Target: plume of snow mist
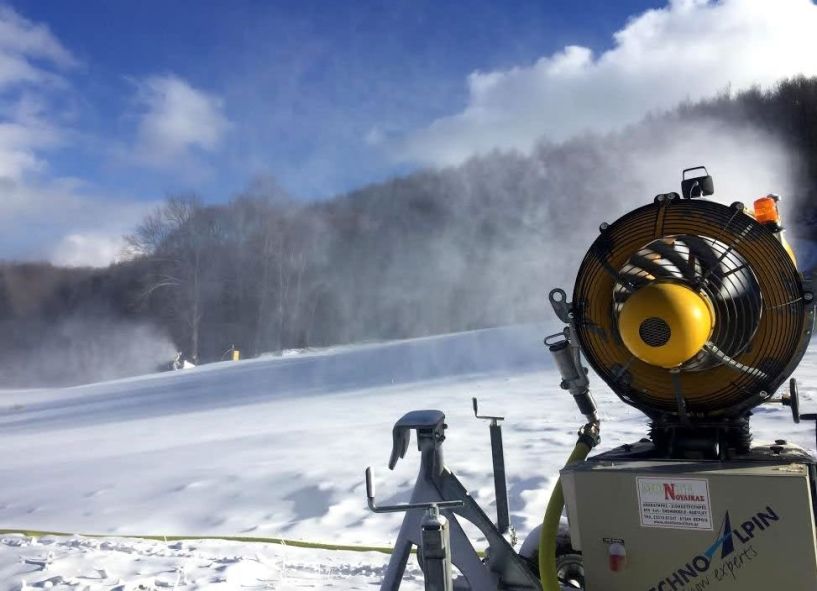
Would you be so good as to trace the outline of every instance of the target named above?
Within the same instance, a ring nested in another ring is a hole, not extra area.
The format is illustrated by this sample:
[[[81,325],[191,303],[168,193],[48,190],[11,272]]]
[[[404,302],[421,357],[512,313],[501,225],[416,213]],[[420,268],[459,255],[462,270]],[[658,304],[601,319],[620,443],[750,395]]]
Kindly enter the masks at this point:
[[[13,386],[24,387],[63,386],[102,381],[153,372],[172,361],[176,349],[169,337],[154,326],[141,322],[133,322],[107,318],[76,316],[62,321],[50,330],[41,344],[23,354],[14,355],[5,359],[0,367],[0,379],[5,387]]]
[[[349,262],[330,290],[340,296],[332,321],[350,332],[338,340],[358,340],[372,336],[395,338],[554,319],[546,295],[557,286],[572,294],[576,273],[602,222],[613,222],[631,209],[651,203],[657,193],[680,192],[682,169],[704,164],[715,180],[715,200],[727,204],[740,200],[750,207],[756,197],[770,193],[782,194],[784,221],[794,226],[797,212],[790,208],[801,185],[798,158],[776,137],[750,125],[675,113],[649,119],[614,134],[580,136],[561,143],[540,142],[530,153],[497,152],[471,159],[460,166],[419,173],[392,185],[370,189],[374,196],[367,201],[373,219],[388,218],[389,208],[397,201],[412,232],[393,233],[384,243],[392,251],[368,253]],[[381,271],[375,285],[348,279],[369,276],[373,267]],[[415,212],[405,207],[405,201],[413,204]]]
[[[552,319],[546,292],[559,286],[571,294],[579,264],[598,234],[599,223],[612,222],[631,209],[651,203],[657,193],[680,192],[681,170],[704,164],[715,180],[715,200],[727,204],[740,200],[750,207],[756,197],[770,193],[781,194],[787,223],[795,223],[796,212],[785,207],[793,202],[798,188],[799,163],[780,140],[749,125],[728,124],[719,120],[672,116],[648,120],[616,134],[581,136],[559,144],[541,142],[529,155],[498,153],[474,159],[457,168],[438,171],[447,193],[456,197],[459,210],[452,223],[425,248],[423,260],[405,261],[393,272],[397,276],[410,274],[429,278],[423,291],[445,294],[435,298],[435,309],[397,319],[406,326],[415,326],[433,312],[456,320],[459,329]],[[412,273],[413,266],[427,269],[431,260],[438,271],[432,274]],[[486,223],[489,231],[473,238]],[[460,297],[465,288],[469,297]]]
[[[668,118],[650,121],[621,133],[602,138],[582,138],[557,147],[540,146],[536,153],[549,176],[572,178],[574,190],[547,192],[542,204],[546,214],[560,222],[552,225],[544,245],[547,250],[561,255],[548,258],[548,275],[571,285],[581,258],[597,235],[599,223],[613,221],[631,209],[650,203],[657,193],[680,192],[681,170],[703,164],[715,180],[715,195],[709,198],[727,204],[740,200],[749,207],[757,197],[772,193],[781,194],[783,214],[791,222],[796,222],[796,212],[791,207],[797,192],[800,166],[797,157],[777,138],[748,125],[735,125],[712,119],[697,118],[693,119]],[[563,165],[560,171],[551,173],[557,154]]]

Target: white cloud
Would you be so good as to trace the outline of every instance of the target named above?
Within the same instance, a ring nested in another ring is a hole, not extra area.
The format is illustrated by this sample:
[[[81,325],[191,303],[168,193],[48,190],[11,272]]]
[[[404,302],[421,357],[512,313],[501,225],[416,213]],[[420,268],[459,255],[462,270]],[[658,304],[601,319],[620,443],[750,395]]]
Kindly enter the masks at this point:
[[[122,235],[132,230],[154,204],[101,194],[89,184],[75,179],[55,178],[48,170],[49,150],[63,145],[74,131],[64,126],[67,99],[75,93],[68,78],[69,71],[79,62],[43,24],[32,22],[6,6],[0,6],[0,260],[49,260],[57,264],[80,266],[104,266],[117,259],[121,251]]]
[[[57,145],[62,141],[63,132],[48,121],[44,113],[28,109],[26,113],[21,107],[28,107],[22,98],[10,118],[0,123],[0,178],[6,178],[18,180],[28,173],[43,171],[46,163],[38,154],[40,150]]]
[[[77,61],[50,31],[46,26],[29,21],[7,6],[0,6],[0,91],[6,90],[26,84],[60,84],[61,78],[54,70],[60,70],[76,65]]]
[[[45,25],[31,22],[15,12],[12,8],[5,6],[0,6],[0,52],[6,56],[43,59],[58,65],[67,66],[76,64],[76,60],[72,55],[49,30]]]
[[[46,166],[37,151],[58,144],[63,133],[55,126],[49,123],[46,111],[51,92],[64,86],[63,70],[77,63],[73,56],[45,26],[31,22],[19,15],[10,8],[0,6],[0,178],[20,179],[25,174],[42,170]]]
[[[817,76],[817,6],[810,0],[724,0],[716,2],[704,0],[671,0],[667,7],[648,11],[632,19],[615,35],[613,48],[597,56],[585,47],[570,46],[529,66],[491,72],[474,72],[468,78],[469,100],[463,112],[436,120],[427,127],[411,134],[391,146],[399,159],[435,165],[456,164],[477,153],[497,148],[529,150],[541,137],[559,141],[588,130],[606,132],[637,121],[647,113],[670,108],[685,100],[696,100],[714,95],[728,88],[735,92],[756,85],[766,87],[785,77],[801,74]]]
[[[217,148],[230,125],[223,113],[223,104],[220,98],[197,89],[176,75],[151,77],[140,83],[138,101],[142,112],[137,133],[136,158],[143,164],[160,169],[178,170],[181,164],[189,166],[194,160],[196,151],[212,152]]]
[[[82,266],[105,266],[118,259],[121,252],[122,236],[131,231],[157,203],[113,198],[109,195],[96,195],[94,189],[79,181],[64,179],[19,183],[10,179],[2,179],[0,185],[0,260],[47,260],[59,265]]]
[[[78,265],[106,265],[119,254],[114,249],[115,239],[137,222],[149,206],[124,201],[115,201],[89,196],[90,188],[74,180],[49,178],[46,151],[62,144],[69,133],[59,122],[64,111],[63,98],[72,92],[66,74],[78,61],[44,25],[30,21],[6,6],[0,6],[0,259],[44,259],[59,263]]]
[[[125,246],[124,238],[120,235],[113,235],[94,232],[87,233],[76,233],[65,236],[55,247],[50,258],[53,263],[63,266],[79,267],[83,266],[104,267],[118,260]]]

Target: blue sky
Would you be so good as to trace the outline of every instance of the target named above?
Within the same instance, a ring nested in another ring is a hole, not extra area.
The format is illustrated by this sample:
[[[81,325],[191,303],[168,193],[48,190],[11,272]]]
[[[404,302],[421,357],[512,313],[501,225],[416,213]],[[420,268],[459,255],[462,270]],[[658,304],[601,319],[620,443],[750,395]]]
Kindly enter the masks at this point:
[[[808,55],[816,16],[811,0],[673,0],[669,1],[547,0],[213,1],[0,0],[0,186],[9,196],[0,208],[0,258],[43,258],[66,264],[102,264],[114,257],[120,236],[167,194],[192,190],[208,201],[224,201],[260,176],[272,177],[298,199],[323,198],[423,166],[446,166],[493,148],[527,150],[542,137],[556,142],[586,130],[607,131],[688,98],[701,98],[729,86],[736,89],[817,68],[792,53]]]
[[[610,34],[629,16],[660,2],[559,1],[521,0],[512,2],[408,0],[335,2],[331,1],[144,1],[136,2],[29,0],[10,3],[22,16],[45,25],[82,64],[66,75],[73,87],[78,128],[93,136],[87,144],[53,152],[47,161],[54,175],[79,176],[126,194],[139,185],[147,195],[160,196],[166,191],[194,188],[215,200],[241,189],[254,174],[270,174],[296,196],[325,197],[410,168],[411,163],[399,163],[365,141],[374,128],[390,133],[407,132],[466,105],[465,77],[474,70],[497,70],[527,64],[572,42],[602,50],[611,44]],[[94,141],[102,136],[127,142],[133,130],[127,114],[133,107],[134,80],[171,73],[194,87],[222,98],[224,116],[232,123],[218,151],[205,157],[206,178],[186,178],[170,173],[145,175],[145,171],[111,164]]]

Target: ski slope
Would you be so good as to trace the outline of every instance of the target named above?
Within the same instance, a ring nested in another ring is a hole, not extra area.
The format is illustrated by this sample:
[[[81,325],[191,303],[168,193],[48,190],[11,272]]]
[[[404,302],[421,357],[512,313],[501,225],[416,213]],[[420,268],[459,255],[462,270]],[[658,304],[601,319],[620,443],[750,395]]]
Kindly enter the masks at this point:
[[[0,589],[374,589],[388,556],[373,552],[340,552],[287,546],[206,540],[159,542],[124,538],[129,535],[280,537],[325,543],[389,545],[396,535],[401,515],[372,515],[366,508],[363,473],[368,464],[377,470],[379,503],[407,500],[420,461],[414,444],[393,472],[386,470],[393,422],[412,408],[439,408],[447,414],[446,461],[490,514],[494,508],[488,425],[472,417],[471,398],[477,396],[485,413],[505,415],[504,432],[511,517],[522,538],[539,522],[558,469],[572,447],[581,419],[570,396],[558,388],[559,379],[541,342],[547,326],[520,326],[397,342],[344,347],[289,356],[215,364],[188,370],[56,390],[0,391],[0,428],[4,453],[0,455],[0,530],[45,530],[104,535],[101,539],[78,536],[36,538],[18,534],[0,535]],[[602,419],[603,448],[638,439],[646,433],[643,416],[623,404],[597,378],[593,384]],[[792,424],[786,407],[759,407],[753,420],[755,439],[785,438],[813,450],[813,426]],[[817,355],[809,353],[798,372],[804,413],[817,407]],[[418,569],[411,567],[405,589],[422,589]]]

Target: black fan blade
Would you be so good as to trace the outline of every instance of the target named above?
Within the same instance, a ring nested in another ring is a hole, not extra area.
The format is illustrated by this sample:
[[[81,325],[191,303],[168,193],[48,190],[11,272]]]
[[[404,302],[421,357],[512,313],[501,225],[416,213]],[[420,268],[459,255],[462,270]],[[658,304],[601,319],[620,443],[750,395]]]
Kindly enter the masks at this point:
[[[638,289],[651,282],[652,280],[647,277],[644,273],[634,269],[626,269],[617,274],[617,283],[629,292],[634,289]]]
[[[678,279],[681,272],[675,273],[670,266],[662,265],[655,261],[648,258],[640,253],[636,253],[629,259],[629,263],[634,266],[638,267],[649,273],[655,277],[661,279]]]
[[[768,375],[759,369],[751,367],[741,363],[728,355],[711,342],[707,342],[704,348],[707,352],[713,356],[724,365],[736,371],[743,373],[747,373],[759,379],[768,379]]]
[[[721,274],[725,271],[722,267],[720,259],[721,254],[713,247],[712,243],[705,239],[694,235],[685,235],[680,239],[688,246],[690,253],[690,258],[694,255],[700,263],[705,275],[715,272]]]
[[[694,266],[672,245],[662,240],[657,240],[649,245],[649,248],[673,264],[685,278],[691,283],[695,281],[696,277]]]

